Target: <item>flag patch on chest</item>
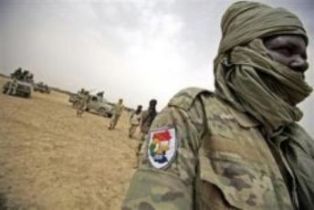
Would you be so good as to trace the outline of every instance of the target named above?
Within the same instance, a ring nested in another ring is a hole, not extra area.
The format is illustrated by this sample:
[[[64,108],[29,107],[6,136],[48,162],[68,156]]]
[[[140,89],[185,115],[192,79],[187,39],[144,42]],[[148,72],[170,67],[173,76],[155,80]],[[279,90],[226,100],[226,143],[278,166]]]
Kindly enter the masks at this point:
[[[175,129],[173,128],[162,128],[160,129],[151,131],[149,134],[148,153],[149,160],[152,165],[153,166],[158,169],[164,168],[169,165],[170,161],[171,162],[175,155],[176,151],[176,142]]]

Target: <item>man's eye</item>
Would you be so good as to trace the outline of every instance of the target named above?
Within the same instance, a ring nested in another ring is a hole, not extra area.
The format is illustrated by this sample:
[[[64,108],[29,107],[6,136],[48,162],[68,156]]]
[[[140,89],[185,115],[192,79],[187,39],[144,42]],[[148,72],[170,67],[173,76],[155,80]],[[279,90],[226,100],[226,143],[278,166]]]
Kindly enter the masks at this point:
[[[293,51],[288,48],[280,48],[276,50],[277,52],[283,55],[287,56],[291,56],[293,52],[291,52]]]

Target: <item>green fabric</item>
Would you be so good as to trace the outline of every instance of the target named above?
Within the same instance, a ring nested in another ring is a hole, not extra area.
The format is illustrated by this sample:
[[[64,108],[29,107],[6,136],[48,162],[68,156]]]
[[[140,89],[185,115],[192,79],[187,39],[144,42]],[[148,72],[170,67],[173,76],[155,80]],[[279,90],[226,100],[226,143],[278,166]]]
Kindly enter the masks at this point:
[[[218,54],[214,62],[215,70],[215,83],[217,95],[226,100],[239,110],[252,116],[260,122],[265,138],[275,141],[279,139],[285,139],[285,148],[280,148],[283,158],[287,160],[293,172],[293,176],[296,181],[298,198],[300,204],[299,209],[309,210],[314,208],[314,185],[311,177],[314,173],[314,158],[313,139],[303,130],[294,123],[302,118],[302,112],[295,105],[302,101],[311,94],[312,88],[305,82],[303,74],[295,71],[273,60],[268,55],[261,38],[276,35],[291,34],[303,36],[307,44],[308,39],[304,28],[300,20],[295,15],[288,11],[283,9],[274,8],[255,2],[237,2],[230,7],[226,12],[223,17],[221,26],[222,30],[222,39],[220,43]]]
[[[224,54],[224,53],[238,45],[245,44],[254,39],[258,37],[265,37],[270,35],[279,34],[298,34],[303,36],[308,43],[307,38],[305,30],[302,23],[297,16],[290,12],[282,8],[272,8],[266,5],[255,2],[251,2],[242,1],[235,3],[228,8],[223,16],[221,24],[222,36],[220,43],[218,55]]]
[[[284,132],[279,136],[274,137],[272,141],[277,141],[281,139],[287,139],[283,142],[281,147],[286,158],[291,168],[294,172],[298,186],[297,190],[299,201],[299,209],[304,210],[310,210],[314,209],[314,186],[313,173],[314,163],[313,159],[314,155],[314,148],[313,141],[309,135],[304,131],[302,127],[298,126],[295,122],[284,128]],[[308,154],[306,156],[303,154]]]
[[[296,72],[281,64],[272,60],[267,56],[265,47],[260,39],[255,39],[246,46],[240,47],[236,47],[230,52],[231,63],[235,65],[226,72],[223,66],[221,68],[223,78],[219,78],[217,82],[222,89],[216,89],[222,91],[223,96],[241,111],[249,113],[262,123],[267,131],[275,130],[284,125],[300,120],[302,116],[302,112],[297,107],[289,104],[296,104],[305,99],[311,92],[311,87],[304,81],[302,73]]]

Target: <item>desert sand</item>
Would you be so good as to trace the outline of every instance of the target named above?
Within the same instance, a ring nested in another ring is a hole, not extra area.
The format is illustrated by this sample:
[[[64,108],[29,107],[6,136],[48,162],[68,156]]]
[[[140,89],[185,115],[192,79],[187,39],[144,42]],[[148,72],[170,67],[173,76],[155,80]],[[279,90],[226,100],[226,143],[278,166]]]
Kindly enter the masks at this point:
[[[78,118],[75,111],[68,101],[68,95],[53,91],[49,95],[33,92],[32,97],[28,99],[0,94],[0,209],[53,210],[99,210],[119,210],[131,178],[135,171],[133,167],[136,161],[135,151],[139,140],[127,138],[128,122],[128,112],[123,113],[116,129],[111,131],[107,129],[109,119],[85,112],[82,118]],[[0,88],[7,79],[0,77]]]

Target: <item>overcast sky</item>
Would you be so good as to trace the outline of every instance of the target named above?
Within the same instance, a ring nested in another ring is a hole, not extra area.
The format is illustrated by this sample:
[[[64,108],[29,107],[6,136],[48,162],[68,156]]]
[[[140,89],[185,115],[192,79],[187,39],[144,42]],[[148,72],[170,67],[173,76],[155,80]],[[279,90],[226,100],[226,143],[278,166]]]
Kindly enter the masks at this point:
[[[58,87],[72,91],[76,91],[82,87],[95,92],[104,89],[106,98],[113,102],[122,97],[126,104],[132,108],[141,103],[145,108],[150,98],[156,98],[159,102],[159,109],[165,106],[170,97],[183,88],[189,86],[198,86],[213,90],[213,79],[212,64],[217,51],[220,34],[220,20],[226,8],[234,1],[230,0],[84,0],[0,0],[0,72],[8,74],[20,66],[34,73],[36,81],[43,81],[52,86]],[[308,31],[309,37],[314,36],[314,24],[313,20],[314,0],[260,0],[260,2],[269,3],[274,6],[280,6],[291,10],[301,17]],[[313,112],[311,108],[314,104],[314,94],[307,100],[301,106],[305,113],[305,117],[302,122],[308,130],[313,130],[312,122]],[[308,50],[310,65],[314,66],[314,44],[311,38]],[[314,73],[312,67],[307,73],[307,79],[312,87],[314,83]]]

